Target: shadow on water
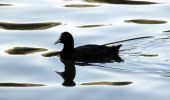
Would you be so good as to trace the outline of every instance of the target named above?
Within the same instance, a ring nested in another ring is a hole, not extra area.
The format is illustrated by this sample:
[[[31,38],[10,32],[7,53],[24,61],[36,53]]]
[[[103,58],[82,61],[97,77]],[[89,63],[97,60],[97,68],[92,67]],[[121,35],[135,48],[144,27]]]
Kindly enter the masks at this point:
[[[56,71],[56,73],[60,75],[63,79],[65,81],[61,84],[64,86],[70,87],[75,86],[76,86],[76,84],[74,80],[76,75],[76,69],[75,65],[83,66],[87,66],[91,65],[95,66],[95,64],[91,64],[89,63],[94,63],[94,61],[89,61],[81,62],[81,63],[77,61],[68,59],[60,59],[60,61],[64,64],[65,70],[62,72],[60,72]],[[133,82],[128,81],[116,82],[98,81],[100,82],[94,82],[82,83],[78,85],[105,85],[118,86],[122,86],[131,84]],[[98,63],[113,63],[113,59],[109,59],[111,60],[103,60],[102,62],[100,61],[102,60],[98,61]],[[114,59],[114,62],[116,62],[118,61]],[[104,67],[102,66],[97,66],[100,67]],[[95,61],[96,63],[97,63],[97,61]]]
[[[84,0],[87,2],[95,2],[104,3],[117,4],[122,4],[135,5],[140,5],[153,4],[158,4],[155,2],[144,1],[140,1],[134,0],[136,1],[132,0],[134,1],[128,0]]]
[[[14,48],[6,50],[4,51],[8,54],[13,55],[22,55],[31,54],[33,53],[46,51],[48,50],[44,48],[40,48],[26,47],[14,47]]]
[[[42,30],[54,27],[60,25],[62,24],[58,22],[48,22],[34,23],[12,23],[4,22],[0,22],[0,28],[8,30]]]
[[[0,83],[0,87],[35,87],[46,86],[42,84],[38,84],[26,83]]]

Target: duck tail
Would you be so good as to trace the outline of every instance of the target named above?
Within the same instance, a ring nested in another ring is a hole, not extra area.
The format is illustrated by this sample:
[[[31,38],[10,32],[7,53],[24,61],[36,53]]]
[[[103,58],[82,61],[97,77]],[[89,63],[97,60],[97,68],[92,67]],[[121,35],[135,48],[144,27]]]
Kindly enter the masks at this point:
[[[122,45],[122,44],[118,45],[116,47],[116,52],[118,53],[120,48]]]

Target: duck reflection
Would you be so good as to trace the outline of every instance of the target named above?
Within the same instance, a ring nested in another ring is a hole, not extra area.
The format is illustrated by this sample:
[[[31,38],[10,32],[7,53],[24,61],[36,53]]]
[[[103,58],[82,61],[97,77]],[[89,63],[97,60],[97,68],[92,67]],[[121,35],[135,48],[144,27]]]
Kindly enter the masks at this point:
[[[75,62],[72,60],[64,59],[60,59],[60,61],[64,64],[65,68],[64,72],[57,72],[56,70],[56,73],[60,75],[64,80],[65,81],[61,84],[64,86],[75,86],[76,84],[74,81],[74,80],[76,73]]]
[[[75,65],[84,66],[94,66],[96,65],[92,63],[108,63],[119,62],[123,62],[123,61],[118,55],[115,59],[115,56],[113,60],[113,58],[109,58],[100,60],[91,60],[81,61],[77,61],[69,59],[63,59],[63,58],[59,60],[64,64],[65,68],[66,69],[62,72],[60,72],[56,71],[56,73],[60,75],[64,80],[65,81],[61,84],[64,86],[71,87],[76,86],[76,83],[74,81],[76,74],[76,70]],[[100,67],[102,66],[97,66]]]

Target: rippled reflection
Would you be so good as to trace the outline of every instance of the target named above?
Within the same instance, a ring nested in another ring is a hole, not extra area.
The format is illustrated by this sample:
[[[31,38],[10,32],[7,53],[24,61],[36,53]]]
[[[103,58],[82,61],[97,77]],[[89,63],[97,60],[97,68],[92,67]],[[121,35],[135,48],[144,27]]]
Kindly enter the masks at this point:
[[[13,6],[10,4],[0,4],[0,6]]]
[[[125,20],[125,22],[130,23],[143,24],[164,24],[168,22],[166,21],[161,20],[157,20],[143,19],[133,19],[131,20]]]
[[[123,62],[123,60],[119,57],[114,58],[116,57],[112,58],[97,60],[84,60],[80,62],[81,61],[77,61],[69,59],[60,59],[60,60],[64,65],[65,70],[62,72],[60,72],[56,71],[56,73],[60,75],[64,80],[65,81],[61,84],[64,86],[74,86],[77,84],[74,81],[74,79],[76,75],[76,70],[75,65],[84,66],[94,66],[103,67],[103,66],[92,64],[93,63],[108,63],[119,62]],[[128,83],[130,82],[115,82],[109,83],[111,82],[105,82],[101,84],[100,82],[95,84],[98,85],[121,85],[119,86],[123,85],[127,85],[131,83],[132,82]],[[80,85],[88,85],[88,83],[83,83]],[[94,83],[93,85],[95,85]]]
[[[35,23],[14,23],[4,22],[0,22],[0,28],[8,30],[42,30],[54,27],[60,25],[61,25],[61,23],[55,22],[49,22]]]
[[[38,84],[28,83],[0,83],[0,87],[35,87],[46,86],[42,84]]]
[[[46,51],[48,50],[44,48],[40,48],[26,47],[14,47],[14,48],[6,50],[4,51],[7,53],[11,55],[22,55],[31,54],[33,53]]]
[[[91,2],[99,2],[104,3],[117,4],[125,4],[134,5],[138,5],[151,4],[157,4],[154,2],[144,1],[140,1],[134,0],[136,1],[126,0],[86,0],[84,1]]]

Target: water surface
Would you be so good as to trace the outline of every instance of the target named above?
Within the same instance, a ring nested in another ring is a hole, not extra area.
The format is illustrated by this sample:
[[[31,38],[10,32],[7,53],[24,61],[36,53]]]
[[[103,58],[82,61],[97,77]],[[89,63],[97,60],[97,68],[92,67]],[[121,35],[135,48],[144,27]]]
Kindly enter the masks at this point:
[[[170,80],[170,60],[169,56],[170,46],[170,23],[169,12],[170,2],[167,0],[136,0],[134,1],[126,0],[50,0],[0,0],[0,15],[1,13],[0,22],[0,71],[0,100],[35,100],[39,99],[44,100],[64,100],[71,99],[94,100],[112,99],[123,100],[169,100],[170,96],[170,88],[169,84]],[[59,56],[52,56],[52,53],[58,55],[64,45],[59,44],[54,46],[54,42],[60,37],[60,32],[68,31],[72,33],[75,39],[75,46],[78,46],[86,44],[103,44],[108,45],[123,44],[120,51],[120,55],[121,61],[112,60],[112,61],[80,63],[81,62],[69,62],[61,60]],[[6,52],[8,51],[13,53]]]

